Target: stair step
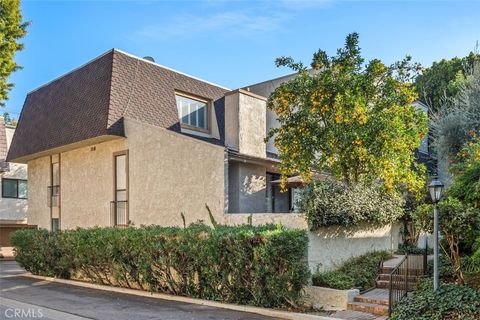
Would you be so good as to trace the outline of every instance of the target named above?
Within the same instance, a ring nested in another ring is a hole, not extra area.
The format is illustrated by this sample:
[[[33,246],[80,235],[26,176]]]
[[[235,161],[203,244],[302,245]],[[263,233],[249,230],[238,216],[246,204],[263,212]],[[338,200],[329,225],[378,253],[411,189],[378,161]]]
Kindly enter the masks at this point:
[[[379,288],[389,289],[390,287],[390,281],[388,280],[377,280],[376,283],[376,287]],[[395,280],[392,286],[395,289],[404,289],[404,282],[395,282]],[[416,286],[416,282],[408,281],[408,288],[410,289],[415,287]]]
[[[388,281],[390,280],[390,274],[380,274],[379,276],[379,280],[383,280]],[[408,275],[407,278],[409,282],[416,282],[418,278],[418,276],[414,275]],[[396,280],[403,280],[405,276],[403,275],[393,275],[393,279]]]
[[[414,276],[420,276],[424,275],[423,269],[418,269],[408,268],[408,274]],[[381,274],[390,274],[393,270],[395,268],[391,267],[382,267],[380,271]],[[400,270],[400,272],[403,272],[403,270]]]
[[[381,316],[385,316],[388,315],[388,306],[384,305],[370,303],[360,302],[353,302],[347,304],[347,309],[350,310],[359,311]]]
[[[361,295],[354,297],[354,302],[360,302],[372,304],[384,305],[388,306],[389,304],[389,303],[388,299],[384,299],[373,297],[372,297]]]

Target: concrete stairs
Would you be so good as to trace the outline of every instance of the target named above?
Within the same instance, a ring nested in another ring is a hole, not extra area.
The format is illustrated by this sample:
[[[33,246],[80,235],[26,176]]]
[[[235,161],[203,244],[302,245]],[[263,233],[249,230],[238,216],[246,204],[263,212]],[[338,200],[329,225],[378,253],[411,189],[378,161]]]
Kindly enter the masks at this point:
[[[347,310],[342,311],[338,311],[328,317],[346,320],[387,320],[389,311],[389,300],[390,278],[390,274],[403,259],[404,255],[396,255],[391,259],[384,262],[380,269],[380,273],[375,282],[375,287],[355,297],[353,301],[347,304]],[[423,275],[423,269],[408,268],[407,279],[408,289],[413,289],[416,284],[418,277]],[[400,274],[393,276],[394,283],[393,284],[393,289],[403,289],[405,276]],[[420,266],[421,256],[413,258],[409,256],[412,261],[413,266]]]
[[[376,289],[371,290],[360,295],[355,297],[353,302],[347,304],[347,310],[357,311],[371,314],[379,316],[388,316],[388,289],[374,288]]]

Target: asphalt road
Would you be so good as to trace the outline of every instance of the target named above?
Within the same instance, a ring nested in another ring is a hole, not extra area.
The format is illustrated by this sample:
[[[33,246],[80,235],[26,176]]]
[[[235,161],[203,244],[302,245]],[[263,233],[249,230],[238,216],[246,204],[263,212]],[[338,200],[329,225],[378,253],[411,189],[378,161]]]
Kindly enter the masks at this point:
[[[232,311],[224,309],[191,304],[136,296],[78,287],[27,278],[18,276],[23,270],[14,262],[0,261],[0,320],[15,319],[70,320],[98,319],[105,320],[133,320],[154,319],[171,320],[268,320],[273,318],[247,313]]]

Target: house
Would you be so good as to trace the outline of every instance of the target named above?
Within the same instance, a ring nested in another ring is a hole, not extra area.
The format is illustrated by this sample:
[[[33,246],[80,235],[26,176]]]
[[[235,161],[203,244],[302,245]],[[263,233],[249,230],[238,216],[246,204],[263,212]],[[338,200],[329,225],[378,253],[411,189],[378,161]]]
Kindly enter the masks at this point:
[[[279,161],[272,143],[264,143],[268,129],[275,123],[270,118],[267,124],[266,98],[243,89],[232,90],[199,79],[114,49],[29,93],[26,99],[8,157],[9,161],[29,164],[29,222],[50,230],[97,226],[157,224],[166,225],[182,225],[181,212],[189,222],[209,219],[204,205],[209,206],[215,218],[221,221],[224,213],[289,213],[293,205],[291,192],[280,192],[277,169]]]
[[[15,127],[5,123],[5,119],[0,116],[0,164],[1,186],[0,211],[0,247],[9,247],[11,234],[15,231],[22,228],[29,227],[27,224],[27,166],[24,164],[6,162],[7,152],[10,146],[15,129]]]
[[[214,84],[121,51],[113,49],[72,71],[28,93],[8,155],[7,160],[28,165],[28,222],[48,230],[69,229],[77,227],[143,225],[181,226],[185,222],[209,221],[208,206],[216,222],[233,225],[247,223],[250,219],[254,224],[280,223],[286,226],[308,230],[305,218],[294,210],[296,189],[302,182],[294,179],[286,193],[280,190],[278,168],[280,161],[272,141],[265,141],[269,130],[278,125],[275,115],[266,108],[267,95],[280,83],[293,75],[234,90]],[[312,271],[317,268],[328,269],[346,258],[373,250],[395,250],[400,238],[397,224],[363,230],[321,230],[307,233],[310,241],[308,259]]]

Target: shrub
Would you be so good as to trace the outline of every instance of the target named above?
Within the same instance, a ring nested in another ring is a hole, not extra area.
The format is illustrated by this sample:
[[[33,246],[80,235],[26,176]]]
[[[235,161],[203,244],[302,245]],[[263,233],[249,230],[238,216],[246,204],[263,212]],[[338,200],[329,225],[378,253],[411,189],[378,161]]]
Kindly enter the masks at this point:
[[[294,304],[300,297],[302,289],[308,282],[309,273],[305,258],[308,242],[305,231],[295,230],[288,230],[271,225],[257,227],[249,226],[234,227],[220,226],[213,229],[204,225],[193,225],[186,228],[166,228],[154,226],[138,228],[129,227],[124,229],[108,228],[81,229],[52,233],[42,230],[23,230],[14,234],[12,241],[16,251],[16,259],[25,269],[35,274],[69,278],[79,278],[96,283],[148,290],[211,300],[268,307],[276,307]]]
[[[480,319],[480,291],[475,289],[460,285],[444,284],[435,293],[429,286],[423,286],[421,290],[414,291],[401,301],[394,310],[390,319],[395,320],[440,320],[444,319],[453,320],[471,320]]]
[[[380,263],[385,260],[391,258],[391,254],[385,251],[376,251],[352,258],[346,261],[336,270],[323,272],[316,272],[312,277],[312,285],[344,290],[354,288],[360,288],[363,290],[370,288],[378,275]]]
[[[424,254],[425,250],[425,248],[421,248],[415,245],[410,244],[406,244],[402,243],[403,244],[399,244],[398,250],[394,253],[399,254],[414,254],[412,255]],[[433,248],[427,248],[427,253],[429,254],[433,254]]]
[[[325,180],[314,181],[302,191],[299,203],[300,212],[304,212],[310,227],[312,230],[333,225],[349,227],[350,226],[356,226],[362,223],[368,223],[374,225],[385,225],[402,217],[404,200],[400,197],[394,194],[387,194],[380,185],[375,185],[359,184],[348,186],[341,182],[330,179]]]

